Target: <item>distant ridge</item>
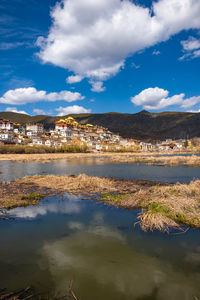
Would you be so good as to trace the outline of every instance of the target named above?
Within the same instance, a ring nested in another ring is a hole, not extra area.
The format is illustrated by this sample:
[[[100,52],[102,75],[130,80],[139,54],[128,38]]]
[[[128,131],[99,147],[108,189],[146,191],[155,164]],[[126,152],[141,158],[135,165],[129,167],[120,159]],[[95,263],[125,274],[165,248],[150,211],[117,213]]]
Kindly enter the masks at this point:
[[[107,128],[113,132],[118,133],[125,138],[132,138],[144,140],[163,140],[167,138],[177,139],[184,138],[200,137],[200,113],[174,112],[151,113],[144,110],[136,114],[118,113],[113,112],[100,114],[82,114],[72,115],[76,120],[82,124],[90,123],[96,125],[102,126]],[[46,129],[53,129],[55,122],[62,117],[45,116],[41,115],[33,116],[11,112],[0,112],[0,118],[8,119],[14,122],[20,123],[23,125],[29,122],[36,123],[42,123]]]

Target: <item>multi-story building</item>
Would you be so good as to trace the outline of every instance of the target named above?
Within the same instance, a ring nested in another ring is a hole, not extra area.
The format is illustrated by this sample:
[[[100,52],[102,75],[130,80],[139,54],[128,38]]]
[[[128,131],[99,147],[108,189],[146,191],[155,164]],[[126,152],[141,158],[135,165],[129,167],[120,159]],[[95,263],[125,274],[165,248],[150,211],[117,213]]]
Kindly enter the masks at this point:
[[[7,132],[3,132],[5,133],[0,133],[0,141],[7,142],[12,142],[13,141],[13,137],[12,134],[11,134]]]
[[[0,130],[8,131],[13,130],[14,126],[13,128],[13,122],[12,122],[8,120],[6,120],[0,119]]]
[[[43,133],[44,129],[42,124],[26,124],[26,131],[29,132],[36,133],[31,135],[39,134]]]

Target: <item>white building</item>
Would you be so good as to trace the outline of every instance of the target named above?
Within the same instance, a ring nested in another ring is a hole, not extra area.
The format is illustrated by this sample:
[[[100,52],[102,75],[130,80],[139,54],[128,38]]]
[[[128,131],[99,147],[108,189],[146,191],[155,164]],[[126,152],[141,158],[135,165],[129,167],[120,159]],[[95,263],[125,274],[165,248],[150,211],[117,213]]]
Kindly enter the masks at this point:
[[[51,144],[51,140],[46,140],[45,142],[45,146],[46,146],[50,147],[52,143]]]
[[[43,133],[44,129],[42,124],[26,124],[26,131],[29,132],[33,132],[37,134]]]
[[[0,140],[3,141],[7,141],[11,142],[13,140],[13,136],[9,133],[0,133]]]
[[[11,121],[7,120],[0,119],[0,130],[3,130],[8,131],[13,130],[13,123]]]
[[[26,135],[29,137],[36,137],[37,136],[37,132],[33,131],[27,131]]]
[[[33,145],[36,145],[41,146],[43,144],[42,140],[38,139],[33,139],[32,142]]]

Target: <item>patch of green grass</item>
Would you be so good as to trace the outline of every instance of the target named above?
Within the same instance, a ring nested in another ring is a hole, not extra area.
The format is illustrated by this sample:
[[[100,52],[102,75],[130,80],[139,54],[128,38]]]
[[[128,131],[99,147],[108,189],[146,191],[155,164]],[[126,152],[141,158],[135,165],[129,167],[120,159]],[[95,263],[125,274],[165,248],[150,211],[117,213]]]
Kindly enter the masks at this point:
[[[198,217],[194,216],[189,216],[188,218],[187,214],[181,213],[175,214],[171,211],[166,206],[161,203],[151,203],[150,205],[149,203],[148,209],[153,213],[160,213],[165,216],[173,220],[178,223],[185,225],[188,225],[192,227],[196,227],[200,225],[197,224],[200,224],[200,220]]]
[[[149,203],[148,209],[153,213],[160,213],[166,216],[166,217],[170,217],[170,212],[168,208],[164,205],[161,203],[151,203],[150,205]]]
[[[171,195],[173,195],[180,196],[181,194],[181,192],[177,190],[169,189],[170,190],[166,190],[166,194],[167,193]]]
[[[31,193],[29,194],[25,194],[21,196],[21,200],[36,201],[38,201],[44,198],[44,195],[42,194],[35,193]]]
[[[108,193],[104,193],[106,194],[102,194],[102,200],[105,201],[113,201],[111,202],[121,201],[129,195],[127,194],[118,194]]]
[[[200,221],[200,219],[199,218],[194,216],[195,217],[190,216],[190,218],[186,218],[188,217],[185,215],[177,214],[174,219],[177,222],[183,224],[188,225],[192,227],[199,227]]]

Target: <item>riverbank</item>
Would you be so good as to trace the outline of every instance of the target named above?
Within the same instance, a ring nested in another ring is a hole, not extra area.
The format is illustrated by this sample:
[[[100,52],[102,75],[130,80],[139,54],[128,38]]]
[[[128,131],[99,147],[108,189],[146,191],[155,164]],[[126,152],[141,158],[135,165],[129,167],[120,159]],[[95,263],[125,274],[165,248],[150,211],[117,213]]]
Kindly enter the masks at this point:
[[[54,153],[28,154],[0,154],[0,161],[12,161],[27,162],[40,161],[45,163],[51,161],[56,160],[67,159],[72,160],[70,159],[89,158],[98,158],[102,160],[107,159],[114,163],[142,163],[150,165],[173,166],[182,165],[186,166],[199,167],[200,165],[200,157],[194,154],[190,155],[186,155],[189,153],[177,153],[148,153],[150,152],[142,153],[113,153],[104,152],[100,153]]]
[[[151,230],[151,231],[158,230],[168,233],[171,228],[181,229],[181,225],[185,225],[191,227],[200,228],[200,179],[189,184],[169,184],[157,182],[140,180],[126,180],[92,177],[86,175],[72,176],[60,176],[48,175],[46,176],[35,176],[22,178],[10,183],[0,183],[0,209],[12,208],[17,206],[32,205],[37,204],[42,197],[46,196],[66,192],[70,194],[78,194],[90,196],[109,204],[127,209],[142,209],[138,217],[138,222],[144,231]]]
[[[176,155],[171,154],[168,156],[163,156],[166,154],[157,154],[152,155],[150,152],[148,156],[143,154],[139,155],[135,155],[129,154],[111,156],[111,160],[112,162],[121,163],[142,163],[150,165],[161,166],[179,166],[177,165],[196,167],[200,167],[200,156],[194,155],[196,154],[188,155],[180,155],[176,154]]]

